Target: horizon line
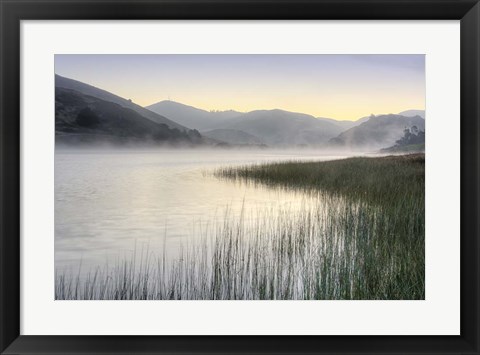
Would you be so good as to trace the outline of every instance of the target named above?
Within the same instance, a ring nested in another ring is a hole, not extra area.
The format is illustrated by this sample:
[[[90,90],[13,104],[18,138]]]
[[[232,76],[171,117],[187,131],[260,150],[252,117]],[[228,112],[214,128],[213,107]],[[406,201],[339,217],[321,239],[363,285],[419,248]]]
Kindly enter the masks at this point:
[[[402,112],[409,111],[422,111],[425,113],[426,109],[410,108],[406,109],[396,113],[392,112],[388,113],[372,113],[365,115],[361,115],[356,119],[341,119],[330,117],[313,115],[309,113],[297,111],[293,111],[281,108],[257,108],[252,110],[246,111],[240,111],[232,108],[224,110],[210,109],[202,108],[198,106],[195,106],[178,101],[173,100],[169,98],[157,101],[151,104],[147,105],[142,105],[138,103],[131,99],[126,98],[114,92],[105,89],[80,80],[78,79],[62,75],[55,72],[54,71],[54,75],[57,76],[82,83],[107,92],[119,97],[125,100],[129,100],[133,103],[143,108],[156,113],[147,107],[149,107],[159,103],[167,101],[172,102],[199,110],[211,113],[220,112],[227,112],[231,111],[240,113],[241,114],[247,114],[251,112],[260,111],[271,111],[278,110],[293,113],[307,115],[317,119],[328,119],[340,122],[355,122],[364,118],[372,115],[377,116],[387,115],[391,114],[398,115]]]
[[[425,113],[425,109],[412,108],[406,109],[396,113],[395,112],[383,113],[373,113],[358,118],[354,120],[348,119],[342,120],[331,117],[317,116],[305,112],[293,111],[277,107],[275,108],[258,108],[253,110],[245,111],[240,111],[233,109],[220,110],[212,109],[211,110],[188,104],[170,99],[163,99],[152,104],[145,106],[140,105],[132,101],[134,103],[142,107],[151,111],[148,107],[164,102],[171,102],[188,107],[210,113],[232,112],[236,112],[240,114],[246,114],[257,111],[275,111],[275,110],[287,112],[297,114],[307,115],[317,119],[329,119],[341,122],[349,121],[351,122],[355,122],[359,120],[372,115],[376,116],[391,115],[399,115],[403,112],[410,111],[422,111]]]

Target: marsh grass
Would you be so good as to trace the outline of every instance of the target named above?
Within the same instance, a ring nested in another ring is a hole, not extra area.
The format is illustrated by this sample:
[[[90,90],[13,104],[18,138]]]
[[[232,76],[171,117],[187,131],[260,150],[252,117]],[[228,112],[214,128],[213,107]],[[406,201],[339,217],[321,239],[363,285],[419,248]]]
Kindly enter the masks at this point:
[[[309,203],[296,210],[285,208],[278,211],[262,211],[253,218],[245,218],[246,210],[238,219],[227,214],[222,223],[203,231],[199,241],[182,249],[178,258],[170,261],[165,252],[158,256],[145,249],[129,258],[117,261],[114,265],[96,269],[84,275],[69,273],[55,273],[55,298],[59,300],[80,299],[114,300],[273,300],[380,299],[384,300],[421,299],[425,298],[424,269],[424,155],[377,158],[355,158],[326,162],[290,162],[218,169],[215,176],[242,183],[257,183],[277,187],[299,190],[309,196]]]
[[[320,162],[295,162],[265,164],[219,169],[215,172],[216,176],[246,183],[254,182],[271,186],[282,186],[289,189],[295,189],[325,191],[337,195],[347,196],[364,202],[381,204],[386,207],[414,201],[423,203],[424,195],[424,154],[414,154],[410,155],[390,156],[373,158],[363,157],[358,157],[339,160]]]

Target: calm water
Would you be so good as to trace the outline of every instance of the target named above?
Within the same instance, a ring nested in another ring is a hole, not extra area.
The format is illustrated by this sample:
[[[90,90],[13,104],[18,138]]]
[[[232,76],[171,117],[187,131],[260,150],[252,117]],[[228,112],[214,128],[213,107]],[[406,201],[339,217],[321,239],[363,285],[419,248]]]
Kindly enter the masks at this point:
[[[236,218],[243,214],[244,218],[253,222],[259,218],[265,218],[263,211],[287,210],[293,212],[309,201],[308,197],[301,193],[269,188],[251,184],[247,185],[217,178],[212,174],[216,168],[274,161],[305,160],[328,160],[342,158],[341,156],[326,156],[315,152],[257,151],[211,151],[183,150],[129,151],[70,151],[56,151],[55,162],[55,261],[57,269],[77,268],[81,260],[83,270],[87,270],[130,255],[136,250],[147,249],[152,253],[163,253],[164,247],[169,257],[175,258],[181,245],[186,245],[206,236],[226,218]]]

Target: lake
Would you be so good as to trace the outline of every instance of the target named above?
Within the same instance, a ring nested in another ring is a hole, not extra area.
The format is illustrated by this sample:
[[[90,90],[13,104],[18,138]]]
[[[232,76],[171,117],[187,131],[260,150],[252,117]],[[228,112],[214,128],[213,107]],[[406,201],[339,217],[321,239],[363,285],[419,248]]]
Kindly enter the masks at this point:
[[[82,273],[146,250],[153,254],[166,253],[170,259],[175,259],[182,248],[210,235],[227,218],[237,219],[242,218],[251,224],[261,223],[267,216],[274,219],[276,213],[294,213],[310,202],[307,194],[255,184],[245,184],[218,178],[213,174],[216,168],[279,161],[306,160],[320,161],[344,158],[344,156],[323,155],[316,151],[222,150],[77,150],[57,150],[55,157],[55,266],[58,271],[76,271],[81,263]]]

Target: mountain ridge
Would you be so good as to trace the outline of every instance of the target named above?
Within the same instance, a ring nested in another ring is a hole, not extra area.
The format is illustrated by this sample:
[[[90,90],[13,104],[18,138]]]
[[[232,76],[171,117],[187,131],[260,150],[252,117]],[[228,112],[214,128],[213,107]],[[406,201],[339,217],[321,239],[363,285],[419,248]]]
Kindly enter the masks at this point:
[[[134,144],[149,145],[153,144],[184,145],[194,145],[204,143],[200,134],[196,131],[188,131],[170,127],[164,123],[157,123],[141,115],[134,110],[110,101],[106,101],[96,97],[84,94],[74,90],[56,86],[55,93],[55,142],[68,145],[91,143],[98,144]]]
[[[118,104],[121,106],[134,110],[142,116],[147,118],[157,123],[161,123],[165,124],[171,128],[176,128],[182,130],[188,130],[188,128],[177,123],[167,118],[149,110],[126,99],[100,88],[82,82],[77,80],[68,78],[55,74],[55,87],[57,87],[74,90],[83,94],[99,98],[100,99]]]
[[[243,113],[232,110],[222,111],[208,111],[181,103],[169,100],[164,100],[145,107],[148,109],[160,115],[168,117],[176,122],[192,129],[207,130],[216,129],[222,120],[227,120],[242,114]]]
[[[405,129],[415,126],[419,129],[425,130],[425,120],[419,116],[408,117],[402,115],[389,114],[385,115],[373,116],[370,119],[357,126],[351,128],[343,132],[337,137],[330,139],[329,143],[332,147],[347,149],[376,150],[385,148],[394,145],[396,141],[402,137]]]
[[[151,126],[152,135],[181,138],[176,131],[186,133],[185,137],[194,137],[198,141],[202,141],[199,131],[205,133],[205,142],[210,140],[210,144],[226,143],[233,145],[266,145],[279,147],[296,146],[338,147],[343,148],[348,147],[358,149],[375,148],[384,148],[398,139],[405,128],[415,125],[424,130],[425,111],[414,109],[403,111],[398,114],[374,115],[363,117],[355,121],[339,121],[332,118],[318,117],[299,112],[293,112],[280,109],[261,109],[244,113],[232,110],[222,111],[208,111],[169,100],[160,101],[145,108],[110,92],[76,80],[55,75],[56,91],[71,90],[70,99],[80,101],[83,108],[93,106],[92,100],[103,100],[103,103],[96,102],[97,107],[110,108],[120,116],[124,115],[134,121],[128,132],[120,134],[131,135],[134,130],[146,124],[141,119],[148,120],[159,126]],[[68,130],[73,127],[78,130],[86,129],[74,125],[71,117],[67,120],[71,126],[59,124],[59,128]],[[88,124],[92,112],[77,119],[85,119]],[[104,102],[119,105],[114,110]],[[78,107],[73,110],[79,116]],[[105,113],[97,112],[100,116]],[[108,121],[111,129],[112,122]],[[135,127],[134,120],[139,126]],[[102,121],[105,126],[107,121]],[[161,126],[163,131],[158,131]]]

